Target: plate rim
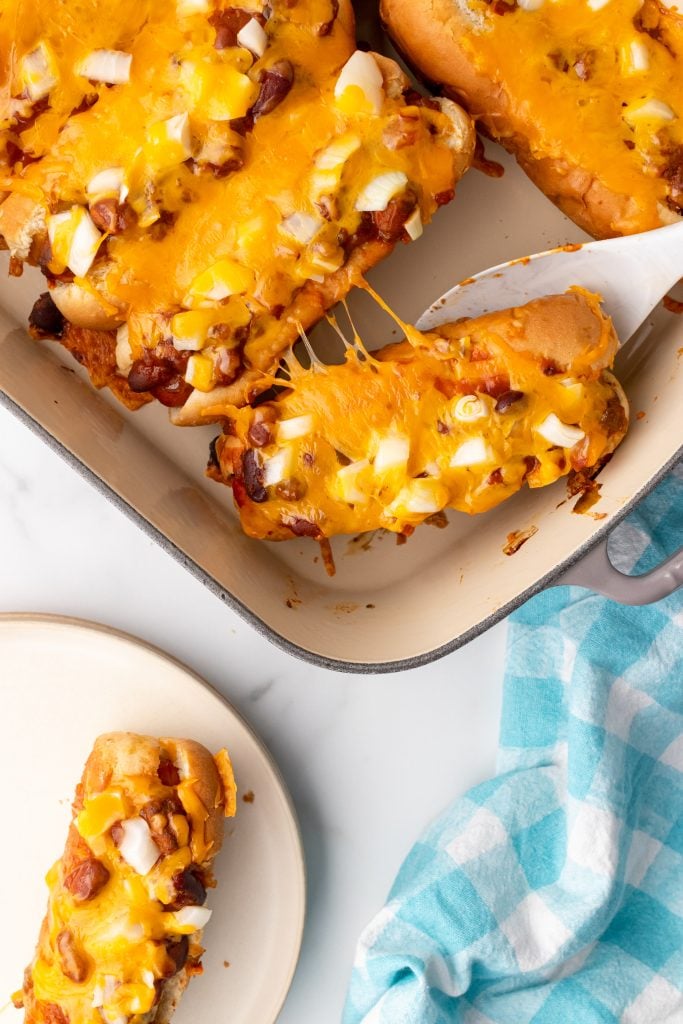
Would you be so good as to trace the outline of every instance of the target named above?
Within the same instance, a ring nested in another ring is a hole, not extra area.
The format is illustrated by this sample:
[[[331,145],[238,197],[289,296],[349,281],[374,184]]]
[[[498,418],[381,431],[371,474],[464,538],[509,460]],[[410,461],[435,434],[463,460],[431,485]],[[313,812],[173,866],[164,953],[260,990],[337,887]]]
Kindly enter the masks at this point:
[[[99,621],[55,613],[20,612],[0,612],[0,627],[9,622],[67,627],[67,629],[82,630],[112,638],[134,647],[142,648],[160,660],[171,664],[189,677],[221,702],[246,731],[262,753],[275,778],[286,806],[293,831],[297,855],[296,860],[300,878],[300,898],[298,902],[298,915],[295,924],[295,940],[281,995],[276,1001],[274,1016],[261,1024],[276,1024],[291,988],[299,964],[304,937],[308,904],[308,879],[306,858],[300,824],[294,803],[281,771],[272,753],[251,724],[225,695],[184,662],[156,645],[129,632]]]

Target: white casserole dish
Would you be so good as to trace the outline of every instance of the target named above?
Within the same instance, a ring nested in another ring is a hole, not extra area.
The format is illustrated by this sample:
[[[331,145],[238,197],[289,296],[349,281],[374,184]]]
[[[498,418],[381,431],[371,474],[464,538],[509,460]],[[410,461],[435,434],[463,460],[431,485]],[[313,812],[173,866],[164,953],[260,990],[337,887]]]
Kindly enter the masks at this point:
[[[81,370],[57,344],[30,341],[25,333],[26,315],[45,283],[37,272],[27,272],[22,280],[0,277],[0,398],[206,584],[274,642],[294,654],[329,667],[362,672],[401,669],[430,661],[465,643],[542,588],[554,582],[593,547],[682,454],[683,317],[659,310],[642,365],[624,384],[634,413],[628,437],[600,476],[601,496],[591,515],[573,515],[562,483],[539,491],[522,493],[491,513],[475,518],[453,514],[446,530],[423,527],[402,547],[388,534],[369,543],[339,537],[333,545],[338,575],[327,578],[315,542],[305,540],[271,545],[247,539],[240,531],[229,491],[202,477],[209,443],[217,428],[172,428],[162,407],[147,407],[134,415],[83,382]],[[414,321],[433,300],[458,281],[492,264],[584,238],[495,146],[488,154],[506,164],[505,178],[496,181],[471,170],[461,184],[454,202],[440,212],[419,241],[402,247],[369,276],[373,285],[403,318]],[[640,585],[608,571],[603,548],[588,566],[573,569],[572,581],[586,580],[627,601],[651,600],[674,588],[683,576],[683,557]],[[395,326],[360,294],[351,304],[368,347],[377,347],[394,337]],[[535,526],[538,532],[511,557],[502,553],[507,534]]]

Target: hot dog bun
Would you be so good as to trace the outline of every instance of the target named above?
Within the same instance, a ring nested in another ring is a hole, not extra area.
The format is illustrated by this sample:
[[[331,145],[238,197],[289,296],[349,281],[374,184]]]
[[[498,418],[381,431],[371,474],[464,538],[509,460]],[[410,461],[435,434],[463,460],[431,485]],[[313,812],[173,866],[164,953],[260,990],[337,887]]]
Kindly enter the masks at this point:
[[[570,473],[594,474],[623,438],[628,422],[628,402],[610,371],[618,341],[610,319],[601,312],[598,298],[580,289],[442,327],[424,335],[405,324],[406,339],[369,355],[357,347],[348,350],[344,364],[304,368],[290,358],[291,389],[273,402],[234,411],[228,430],[214,442],[208,475],[231,485],[243,527],[250,536],[277,541],[303,535],[321,540],[338,533],[356,533],[381,528],[406,535],[427,518],[448,508],[472,514],[491,509],[525,485],[540,487]]]
[[[214,759],[202,745],[191,740],[151,737],[118,731],[97,738],[78,786],[64,854],[48,874],[49,903],[34,960],[26,972],[23,989],[15,1000],[24,1007],[26,1024],[167,1024],[192,974],[200,970],[202,928],[209,914],[203,906],[207,887],[212,885],[211,865],[223,841],[223,819],[235,812],[235,788],[229,758],[224,750]]]
[[[398,48],[421,75],[464,104],[482,130],[513,153],[527,174],[571,219],[597,238],[651,229],[676,219],[683,208],[683,77],[679,71],[683,55],[683,13],[658,0],[601,3],[499,0],[380,0],[383,19]]]

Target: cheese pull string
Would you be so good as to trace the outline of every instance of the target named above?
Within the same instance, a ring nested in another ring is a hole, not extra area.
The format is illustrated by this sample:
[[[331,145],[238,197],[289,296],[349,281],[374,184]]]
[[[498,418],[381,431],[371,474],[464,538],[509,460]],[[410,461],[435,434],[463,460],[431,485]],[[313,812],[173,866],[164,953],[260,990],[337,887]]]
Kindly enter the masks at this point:
[[[404,334],[407,341],[416,348],[425,348],[426,336],[412,325],[405,322],[399,317],[363,277],[359,277],[356,282],[357,286],[366,291],[389,317],[400,327]],[[343,304],[346,306],[345,299]]]

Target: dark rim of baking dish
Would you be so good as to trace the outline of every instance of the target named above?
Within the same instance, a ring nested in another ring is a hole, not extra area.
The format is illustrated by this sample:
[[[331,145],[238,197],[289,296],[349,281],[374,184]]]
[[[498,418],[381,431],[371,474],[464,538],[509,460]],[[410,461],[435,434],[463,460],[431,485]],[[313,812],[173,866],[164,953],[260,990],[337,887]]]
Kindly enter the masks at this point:
[[[557,581],[560,576],[576,564],[593,548],[610,533],[683,457],[683,446],[639,489],[633,497],[570,556],[521,593],[454,639],[433,650],[408,658],[385,662],[356,662],[330,658],[311,651],[284,638],[229,592],[127,502],[0,388],[0,402],[90,483],[97,490],[222,601],[235,611],[261,635],[278,648],[293,656],[319,667],[336,671],[370,675],[405,671],[429,664],[453,652],[484,633],[531,598]]]

